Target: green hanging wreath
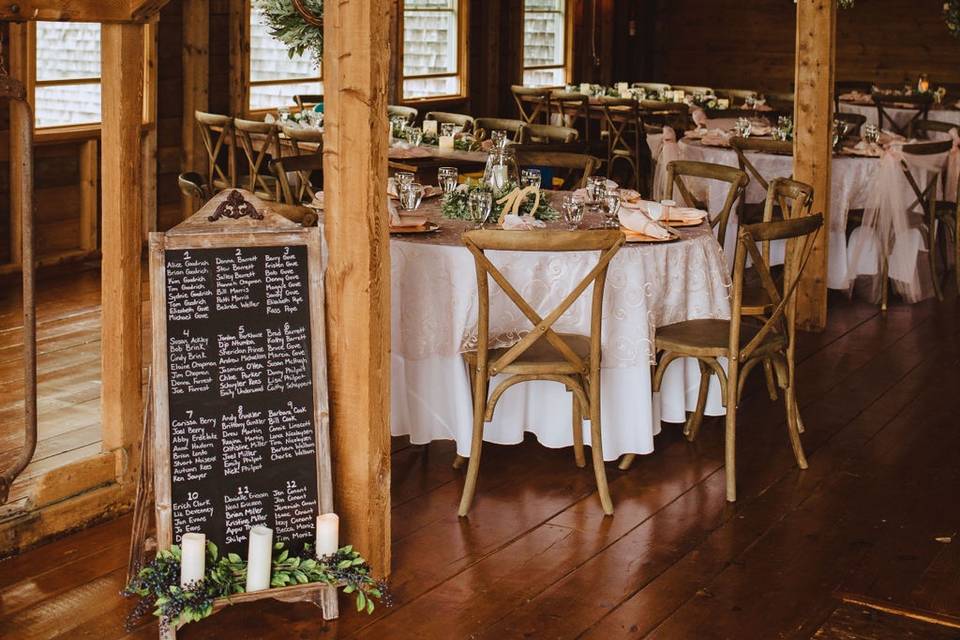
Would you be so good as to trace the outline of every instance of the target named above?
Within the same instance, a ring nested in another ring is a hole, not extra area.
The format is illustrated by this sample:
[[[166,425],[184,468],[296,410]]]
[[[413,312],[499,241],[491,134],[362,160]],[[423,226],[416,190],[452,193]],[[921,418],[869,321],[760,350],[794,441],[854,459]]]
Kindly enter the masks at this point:
[[[309,51],[319,69],[323,53],[323,29],[309,23],[294,5],[293,0],[254,0],[256,9],[262,13],[272,35],[286,45],[290,57],[301,55]],[[316,16],[323,16],[323,0],[301,0],[304,8]]]

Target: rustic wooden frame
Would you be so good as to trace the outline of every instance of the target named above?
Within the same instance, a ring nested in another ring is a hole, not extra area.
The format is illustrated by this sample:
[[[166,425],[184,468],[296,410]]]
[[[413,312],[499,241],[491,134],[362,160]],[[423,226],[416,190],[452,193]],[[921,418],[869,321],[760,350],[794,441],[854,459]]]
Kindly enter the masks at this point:
[[[468,60],[470,47],[469,18],[470,3],[466,0],[452,0],[456,3],[457,37],[457,68],[455,73],[444,73],[410,76],[411,79],[424,79],[444,77],[458,77],[460,81],[459,93],[449,95],[406,98],[403,90],[404,81],[407,77],[403,71],[403,47],[404,13],[405,5],[403,0],[398,0],[396,33],[397,51],[394,67],[396,82],[397,102],[402,105],[415,104],[428,104],[432,102],[447,102],[465,99],[469,97],[469,65]]]
[[[327,386],[324,269],[326,262],[318,229],[300,227],[268,212],[263,220],[253,227],[246,221],[226,221],[236,229],[222,232],[223,222],[207,225],[206,217],[218,203],[213,200],[183,226],[168,233],[151,233],[149,251],[153,326],[152,347],[154,363],[151,394],[153,422],[153,440],[143,444],[152,448],[158,550],[169,548],[173,542],[172,519],[172,487],[170,459],[167,350],[165,252],[169,250],[297,246],[307,246],[308,280],[314,400],[314,418],[317,458],[317,492],[319,513],[333,512],[333,493],[329,420],[329,398]],[[325,619],[337,618],[338,614],[336,587],[324,584],[310,584],[268,589],[260,592],[239,594],[216,600],[214,607],[215,612],[231,604],[268,599],[287,601],[310,601],[323,608]],[[172,629],[161,638],[174,640],[177,632]]]
[[[524,66],[523,62],[524,50],[524,39],[523,25],[525,21],[526,13],[525,3],[521,3],[521,23],[519,48],[520,56],[519,64],[520,72],[520,82],[523,83],[523,75],[528,70],[563,69],[564,73],[564,86],[569,83],[573,73],[573,32],[574,26],[572,6],[571,0],[563,0],[562,14],[564,26],[564,60],[562,64],[556,65]],[[549,10],[547,11],[536,11],[532,13],[557,13],[557,11]]]

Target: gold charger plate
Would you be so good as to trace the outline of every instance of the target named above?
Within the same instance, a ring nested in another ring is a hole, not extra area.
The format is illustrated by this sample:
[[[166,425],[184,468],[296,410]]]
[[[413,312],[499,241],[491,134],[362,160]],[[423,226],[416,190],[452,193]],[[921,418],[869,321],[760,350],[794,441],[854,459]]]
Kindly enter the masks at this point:
[[[666,243],[675,241],[680,239],[671,235],[666,238],[657,238],[634,232],[625,228],[621,227],[621,230],[624,234],[628,243]]]
[[[701,225],[704,222],[705,218],[698,221],[685,220],[681,219],[670,219],[664,222],[671,227],[693,227]]]
[[[389,234],[400,234],[407,235],[433,233],[439,230],[439,225],[434,222],[428,222],[424,225],[413,227],[390,227]]]

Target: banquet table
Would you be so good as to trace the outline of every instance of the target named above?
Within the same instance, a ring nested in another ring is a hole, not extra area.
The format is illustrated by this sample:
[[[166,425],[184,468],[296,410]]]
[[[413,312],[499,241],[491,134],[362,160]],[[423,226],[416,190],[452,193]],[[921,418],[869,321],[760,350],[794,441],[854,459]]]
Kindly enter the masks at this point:
[[[677,361],[669,368],[660,393],[651,392],[651,365],[656,327],[688,319],[729,317],[729,278],[722,252],[708,225],[680,230],[682,238],[673,242],[625,245],[611,263],[603,305],[601,402],[604,458],[611,461],[626,453],[651,454],[661,421],[682,422],[695,405],[700,373],[695,361]],[[474,259],[460,240],[467,223],[440,218],[439,199],[426,200],[419,211],[442,226],[437,233],[391,236],[392,292],[392,432],[419,444],[441,439],[455,439],[459,455],[469,456],[472,425],[472,405],[469,381],[461,353],[475,343],[478,306]],[[517,444],[530,431],[547,447],[573,446],[570,395],[561,383],[531,382],[511,388],[499,402],[492,423],[486,424],[484,440],[492,443]],[[598,257],[596,253],[492,252],[488,256],[540,314],[548,313],[589,272]],[[491,287],[491,334],[501,346],[518,340],[531,325],[498,287]],[[555,326],[559,332],[589,334],[589,289]],[[707,406],[708,415],[723,415],[718,384],[713,379]],[[600,223],[598,214],[588,214],[583,226]],[[590,428],[583,429],[584,442],[590,443]]]
[[[845,290],[849,287],[846,227],[849,210],[864,208],[873,176],[879,165],[879,158],[845,155],[834,155],[831,167],[831,183],[829,211],[829,238],[827,284],[828,288]],[[739,162],[734,150],[724,147],[706,146],[697,141],[684,138],[679,144],[682,159],[708,162],[737,167]],[[793,157],[766,153],[750,153],[751,161],[760,173],[768,179],[793,175]],[[708,202],[711,212],[721,209],[727,194],[727,184],[710,181],[708,191]],[[737,221],[735,208],[731,215],[727,236],[724,240],[725,252],[730,258],[734,255]],[[746,196],[747,202],[762,202],[767,194],[755,179],[748,184]],[[774,261],[782,261],[782,253],[779,257],[774,253],[772,257]]]
[[[845,101],[840,101],[840,112],[860,114],[867,118],[866,123],[878,125],[878,112],[875,103]],[[950,107],[943,105],[934,105],[930,110],[928,116],[929,120],[951,123],[960,127],[960,109]],[[885,107],[885,111],[899,127],[904,127],[910,122],[917,112],[916,108],[894,107]]]

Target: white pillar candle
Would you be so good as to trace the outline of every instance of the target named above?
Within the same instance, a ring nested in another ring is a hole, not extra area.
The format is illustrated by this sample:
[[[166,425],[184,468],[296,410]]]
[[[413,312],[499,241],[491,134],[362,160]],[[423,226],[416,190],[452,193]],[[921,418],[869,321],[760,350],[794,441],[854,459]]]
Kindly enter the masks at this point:
[[[590,94],[591,92],[591,87],[590,83],[581,83],[580,86],[580,90],[579,92],[583,94]]]
[[[444,150],[454,150],[454,136],[439,136],[439,149]]]
[[[205,535],[201,533],[185,533],[181,539],[181,552],[180,583],[183,587],[201,580],[205,577],[205,564],[206,542]]]
[[[316,521],[316,552],[317,558],[335,553],[339,548],[339,518],[337,514],[333,513],[328,513],[317,516]]]
[[[422,129],[423,129],[424,134],[431,134],[434,136],[436,136],[438,132],[438,121],[434,120],[424,120]]]
[[[273,532],[270,528],[263,526],[255,526],[250,529],[249,536],[247,564],[246,592],[254,592],[269,588],[272,570]]]
[[[625,82],[617,82],[616,85],[616,89],[621,95],[629,90],[629,83]]]

